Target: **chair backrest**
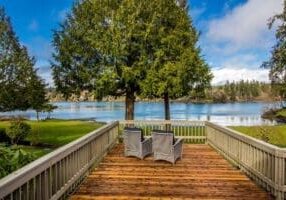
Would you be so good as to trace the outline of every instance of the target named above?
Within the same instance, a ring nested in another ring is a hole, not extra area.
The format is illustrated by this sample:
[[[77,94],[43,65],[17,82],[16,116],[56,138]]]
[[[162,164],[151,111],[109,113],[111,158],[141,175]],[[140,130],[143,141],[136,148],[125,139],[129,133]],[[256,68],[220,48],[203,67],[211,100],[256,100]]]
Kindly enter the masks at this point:
[[[160,131],[155,130],[153,131],[152,131],[153,149],[154,153],[155,152],[166,154],[166,155],[171,153],[172,145],[173,145],[174,135],[172,132],[165,132],[160,130]]]
[[[141,129],[137,128],[125,128],[124,131],[124,143],[127,149],[132,150],[139,150],[140,146],[140,141],[141,143],[143,134]]]

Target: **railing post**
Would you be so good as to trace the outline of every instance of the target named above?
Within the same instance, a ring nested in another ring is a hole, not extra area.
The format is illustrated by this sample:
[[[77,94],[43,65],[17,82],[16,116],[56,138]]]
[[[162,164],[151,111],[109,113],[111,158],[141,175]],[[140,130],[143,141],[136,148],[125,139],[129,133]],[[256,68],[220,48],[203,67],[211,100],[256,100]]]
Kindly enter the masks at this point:
[[[275,184],[275,188],[276,198],[279,199],[284,199],[284,193],[283,188],[285,181],[285,158],[283,158],[283,152],[282,152],[278,149],[276,150],[275,151],[275,178],[274,180]]]

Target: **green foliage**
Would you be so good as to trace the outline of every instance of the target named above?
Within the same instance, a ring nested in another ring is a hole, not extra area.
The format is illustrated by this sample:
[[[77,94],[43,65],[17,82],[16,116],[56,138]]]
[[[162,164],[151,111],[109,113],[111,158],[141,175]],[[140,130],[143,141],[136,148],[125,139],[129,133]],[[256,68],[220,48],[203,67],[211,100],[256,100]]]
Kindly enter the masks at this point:
[[[1,178],[20,168],[25,165],[34,160],[34,155],[25,151],[21,149],[16,148],[16,149],[0,146],[0,178]]]
[[[116,1],[112,0],[107,1],[92,0],[88,1],[80,1],[75,4],[70,14],[59,30],[55,32],[53,41],[56,51],[54,55],[53,72],[53,78],[58,91],[62,92],[66,97],[84,90],[94,91],[95,95],[99,98],[109,95],[118,96],[126,95],[126,118],[133,119],[135,94],[139,95],[143,91],[142,96],[160,96],[167,91],[171,98],[184,96],[193,88],[201,88],[207,86],[211,77],[208,68],[200,55],[200,50],[196,46],[198,36],[185,9],[179,8],[174,0],[160,0],[156,1],[150,0],[143,1],[129,0]],[[180,1],[180,6],[186,8],[186,1]]]
[[[7,130],[6,133],[9,138],[10,138],[11,144],[18,144],[18,142],[26,138],[30,132],[31,130],[31,126],[28,124],[19,119],[16,119],[12,121],[10,126]]]
[[[278,125],[276,126],[250,126],[252,127],[246,126],[240,126],[230,127],[233,129],[245,134],[253,137],[267,142],[274,145],[281,147],[286,147],[286,126],[284,125]]]
[[[46,93],[45,89],[46,85],[42,79],[35,74],[34,73],[31,77],[31,80],[28,86],[29,94],[28,92],[28,97],[31,107],[31,108],[35,110],[37,114],[37,120],[39,120],[39,112],[43,111],[48,103],[48,99],[46,97]]]
[[[263,63],[262,67],[270,68],[270,71],[269,76],[274,87],[279,93],[282,99],[286,99],[286,22],[286,3],[284,0],[284,8],[282,13],[280,14],[275,15],[272,19],[269,24],[269,28],[271,28],[276,20],[280,22],[276,31],[276,36],[277,42],[275,46],[273,47],[269,61]]]
[[[48,119],[52,118],[51,117],[51,114],[54,110],[58,108],[59,107],[51,104],[44,104],[42,111],[45,112],[47,112],[48,113],[47,118]]]
[[[263,92],[263,88],[265,91],[265,83],[261,83],[257,81],[253,80],[251,81],[246,80],[248,81],[240,80],[242,81],[236,82],[234,81],[230,83],[228,80],[223,87],[223,90],[225,94],[226,94],[228,98],[227,100],[233,101],[233,102],[237,100],[237,99],[244,100],[251,100],[254,98],[259,96]]]
[[[0,128],[0,143],[10,143],[10,138],[7,136],[5,128]]]
[[[39,99],[43,96],[39,89],[44,90],[44,85],[37,75],[36,71],[33,67],[35,63],[35,59],[29,56],[26,47],[22,46],[19,42],[13,30],[9,17],[7,17],[5,13],[4,8],[0,7],[0,75],[0,111],[25,110],[29,108],[37,109],[39,103]]]
[[[194,88],[203,88],[209,84],[211,77],[208,67],[200,56],[200,49],[195,46],[198,40],[198,36],[187,13],[183,10],[176,6],[175,2],[171,0],[163,0],[155,3],[162,6],[155,6],[153,13],[154,13],[153,20],[154,24],[158,24],[157,30],[150,36],[151,40],[149,44],[153,47],[153,61],[150,65],[150,69],[148,69],[146,78],[142,81],[141,86],[143,91],[142,95],[149,97],[162,97],[166,92],[170,98],[178,98],[186,95]]]
[[[32,133],[25,140],[31,141],[32,136],[34,131],[39,130],[39,141],[37,141],[46,147],[24,146],[19,145],[11,147],[6,147],[0,146],[0,177],[2,177],[21,167],[35,159],[44,155],[59,147],[79,138],[84,135],[102,126],[102,124],[92,122],[88,122],[71,120],[48,120],[39,122],[33,121],[26,121],[32,128]],[[8,129],[11,123],[7,121],[2,121],[4,122],[0,122],[0,130]]]
[[[42,144],[46,144],[57,147],[61,146],[70,142],[102,126],[102,124],[93,122],[80,121],[74,120],[47,120],[43,121],[26,121],[31,127],[32,128],[31,132],[26,139],[27,141],[31,141],[32,138],[31,138],[34,133],[39,130],[39,140],[38,142]],[[10,127],[10,122],[5,121],[0,123],[0,128],[4,128],[8,129],[9,125]]]
[[[222,91],[218,90],[220,91],[215,91],[213,94],[212,99],[213,97],[213,102],[216,103],[225,103],[227,102],[227,98],[226,94]]]
[[[52,64],[53,77],[57,90],[63,94],[66,99],[73,94],[78,96],[82,90],[92,91],[95,85],[95,81],[100,68],[101,56],[96,47],[90,39],[89,36],[92,32],[98,32],[99,20],[103,20],[104,16],[100,17],[100,12],[102,12],[99,1],[97,7],[89,1],[78,1],[75,5],[65,21],[61,26],[60,29],[54,32],[53,45],[56,51],[53,55],[54,61]]]
[[[286,118],[286,108],[282,109],[280,109],[278,113],[277,111],[277,116],[282,116]]]
[[[152,32],[148,32],[150,40],[149,44],[152,48],[151,60],[148,68],[146,72],[146,78],[141,81],[140,84],[142,92],[142,96],[152,98],[160,98],[164,97],[166,118],[169,116],[169,102],[168,98],[177,98],[189,95],[193,89],[193,95],[203,96],[205,95],[199,92],[210,86],[210,81],[212,76],[207,65],[200,55],[200,49],[197,47],[198,35],[187,12],[176,5],[176,2],[172,0],[161,0],[156,2],[157,6],[153,6],[152,26],[150,26],[155,28]]]

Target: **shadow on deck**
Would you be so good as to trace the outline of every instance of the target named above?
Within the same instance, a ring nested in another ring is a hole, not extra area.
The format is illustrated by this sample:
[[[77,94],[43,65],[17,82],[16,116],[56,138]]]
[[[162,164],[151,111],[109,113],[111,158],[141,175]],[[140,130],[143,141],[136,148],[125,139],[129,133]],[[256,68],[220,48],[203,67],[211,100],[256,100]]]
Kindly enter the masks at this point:
[[[200,145],[184,144],[183,148],[183,159],[178,161],[175,166],[163,161],[158,161],[154,162],[152,156],[148,157],[143,160],[131,157],[126,158],[123,154],[123,145],[119,144],[113,148],[111,152],[107,155],[101,163],[85,180],[71,198],[72,200],[87,199],[163,199],[167,198],[178,199],[182,198],[187,199],[257,199],[271,199],[270,195],[263,190],[254,183],[240,171],[234,167],[213,149],[207,145]]]

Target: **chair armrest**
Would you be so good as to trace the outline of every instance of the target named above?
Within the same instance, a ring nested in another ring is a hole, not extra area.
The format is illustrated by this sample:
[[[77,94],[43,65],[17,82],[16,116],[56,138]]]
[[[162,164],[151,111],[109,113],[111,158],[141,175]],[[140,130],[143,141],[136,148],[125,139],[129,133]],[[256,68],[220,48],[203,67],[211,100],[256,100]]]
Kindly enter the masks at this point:
[[[148,138],[145,138],[142,142],[142,144],[148,143],[152,143],[152,137]]]
[[[141,142],[142,154],[143,158],[147,155],[152,153],[152,137],[148,138],[145,138],[144,141]]]
[[[179,140],[178,138],[173,146],[174,146],[175,149],[175,147],[183,144],[184,139],[183,138],[179,138]]]
[[[182,153],[183,143],[183,139],[181,138],[179,139],[177,139],[177,140],[173,146],[174,156],[175,160],[179,159],[177,158],[182,158]]]

